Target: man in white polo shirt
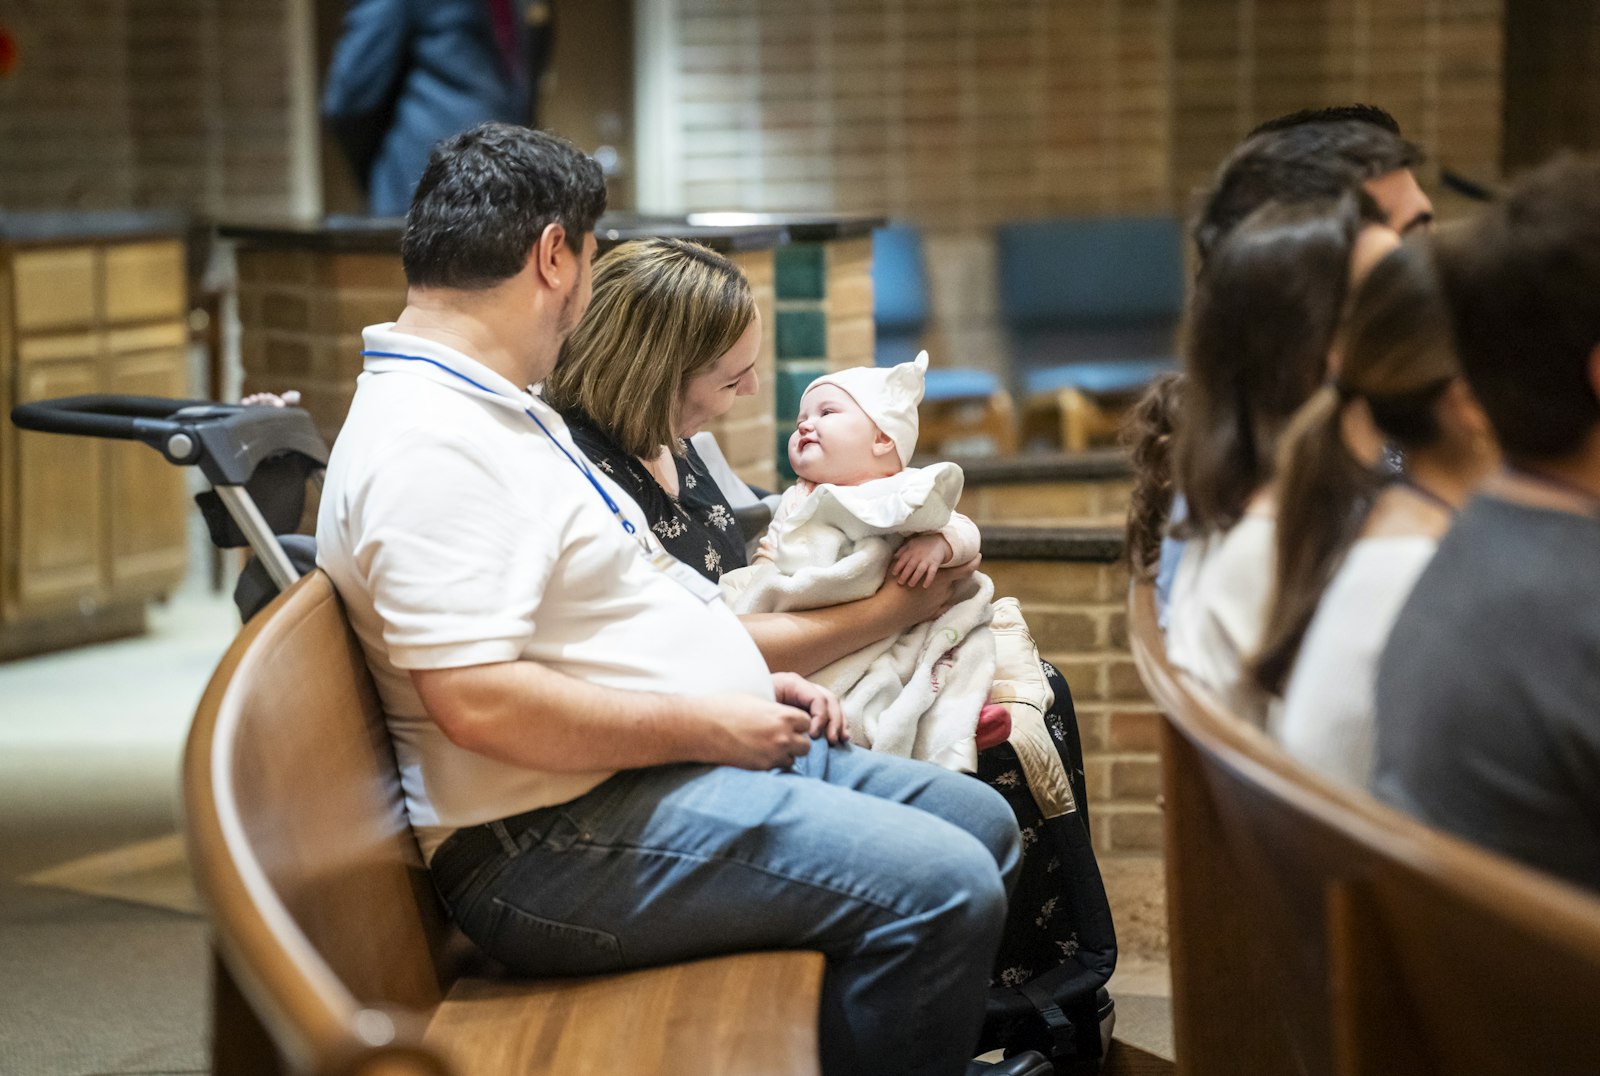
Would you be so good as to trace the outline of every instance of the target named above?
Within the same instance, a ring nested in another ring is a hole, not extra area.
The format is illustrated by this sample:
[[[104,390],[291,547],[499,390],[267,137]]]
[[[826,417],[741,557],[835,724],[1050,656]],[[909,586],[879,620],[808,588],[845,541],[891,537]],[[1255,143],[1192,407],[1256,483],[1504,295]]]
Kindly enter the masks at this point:
[[[440,893],[464,931],[493,956],[527,974],[590,974],[744,949],[814,947],[829,956],[822,1011],[824,1066],[831,1072],[959,1073],[977,1035],[1020,842],[1009,808],[986,785],[961,775],[812,738],[813,716],[832,713],[837,700],[793,674],[770,675],[749,636],[698,577],[660,552],[634,503],[575,448],[560,417],[525,388],[547,375],[588,301],[594,224],[606,200],[599,167],[559,138],[491,123],[440,143],[417,188],[401,249],[409,292],[400,319],[365,331],[365,371],[328,467],[318,526],[319,562],[336,583],[375,675],[397,751],[409,816]]]

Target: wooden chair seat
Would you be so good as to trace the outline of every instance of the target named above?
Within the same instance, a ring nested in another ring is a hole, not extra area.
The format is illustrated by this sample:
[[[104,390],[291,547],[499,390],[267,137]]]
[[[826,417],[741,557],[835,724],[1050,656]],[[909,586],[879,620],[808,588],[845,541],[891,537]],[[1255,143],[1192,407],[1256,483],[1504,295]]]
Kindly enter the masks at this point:
[[[1079,389],[1069,387],[1043,393],[1029,394],[1022,419],[1023,441],[1030,446],[1041,444],[1070,453],[1085,452],[1093,446],[1114,443],[1121,427],[1126,410],[1135,397],[1129,396],[1110,398],[1090,395]]]
[[[333,1073],[369,1076],[503,1076],[514,1073],[818,1073],[817,1020],[824,959],[815,952],[749,953],[590,979],[523,981],[466,977],[463,956],[474,950],[445,920],[405,817],[395,759],[370,674],[329,579],[319,571],[309,574],[250,622],[224,657],[202,701],[185,751],[185,828],[191,868],[209,914],[218,956],[214,997],[214,1073]]]
[[[994,454],[1005,456],[1015,455],[1017,448],[1017,430],[1012,397],[1003,389],[997,389],[986,396],[942,399],[925,399],[920,408],[920,428],[918,438],[918,449],[931,454],[949,455],[950,445],[982,439],[992,445]]]
[[[818,953],[781,952],[744,954],[591,979],[525,983],[478,979],[459,979],[433,1015],[423,1038],[464,1073],[524,1073],[536,1076],[692,1071],[705,1074],[790,1073],[797,1060],[816,1053],[816,1010],[797,1004],[796,997],[817,996],[825,961]]]

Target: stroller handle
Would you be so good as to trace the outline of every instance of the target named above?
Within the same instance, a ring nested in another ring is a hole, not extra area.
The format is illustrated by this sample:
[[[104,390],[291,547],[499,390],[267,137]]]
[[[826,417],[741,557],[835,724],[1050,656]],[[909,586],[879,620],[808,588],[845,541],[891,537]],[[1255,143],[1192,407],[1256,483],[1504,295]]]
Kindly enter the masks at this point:
[[[124,395],[83,395],[32,402],[15,407],[11,414],[15,426],[30,431],[139,441],[159,451],[174,465],[197,465],[213,485],[244,485],[262,462],[285,453],[297,454],[319,469],[327,464],[327,448],[306,411],[291,407],[277,408],[159,397]]]
[[[11,412],[12,421],[18,428],[32,431],[140,441],[158,449],[164,448],[166,440],[183,430],[183,426],[171,417],[176,411],[189,407],[212,406],[205,401],[122,395],[85,395],[40,401],[18,405]]]

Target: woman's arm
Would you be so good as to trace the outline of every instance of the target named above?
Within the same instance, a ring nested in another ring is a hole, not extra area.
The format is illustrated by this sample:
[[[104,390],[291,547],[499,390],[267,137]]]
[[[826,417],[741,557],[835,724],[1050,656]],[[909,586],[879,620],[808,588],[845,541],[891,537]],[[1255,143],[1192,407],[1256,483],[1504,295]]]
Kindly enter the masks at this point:
[[[958,589],[982,563],[978,556],[967,563],[938,570],[931,586],[906,588],[891,578],[871,597],[834,606],[799,612],[744,614],[739,618],[772,670],[808,676],[836,660],[877,641],[934,618],[956,603]]]

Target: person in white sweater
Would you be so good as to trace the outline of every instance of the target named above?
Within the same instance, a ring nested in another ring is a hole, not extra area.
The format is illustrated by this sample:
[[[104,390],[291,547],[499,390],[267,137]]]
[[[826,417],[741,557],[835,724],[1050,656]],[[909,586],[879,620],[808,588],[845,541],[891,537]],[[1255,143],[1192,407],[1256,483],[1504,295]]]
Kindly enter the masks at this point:
[[[1372,774],[1374,751],[1374,685],[1376,667],[1396,615],[1459,508],[1498,460],[1487,420],[1460,374],[1427,240],[1417,239],[1386,256],[1357,290],[1342,340],[1340,373],[1308,402],[1286,432],[1278,470],[1275,589],[1253,674],[1258,690],[1284,699],[1275,733],[1289,753],[1326,776],[1365,787]],[[1369,420],[1404,460],[1398,473],[1374,467],[1351,435],[1352,415],[1358,428]]]
[[[1258,724],[1266,722],[1269,701],[1248,675],[1247,665],[1257,649],[1271,586],[1275,507],[1270,491],[1277,440],[1290,419],[1325,379],[1359,240],[1398,241],[1370,205],[1350,196],[1288,205],[1268,203],[1235,229],[1212,254],[1198,283],[1185,328],[1184,353],[1186,377],[1174,450],[1178,488],[1185,500],[1185,516],[1173,530],[1188,543],[1178,566],[1168,610],[1166,642],[1170,659],[1210,689],[1228,710]]]

